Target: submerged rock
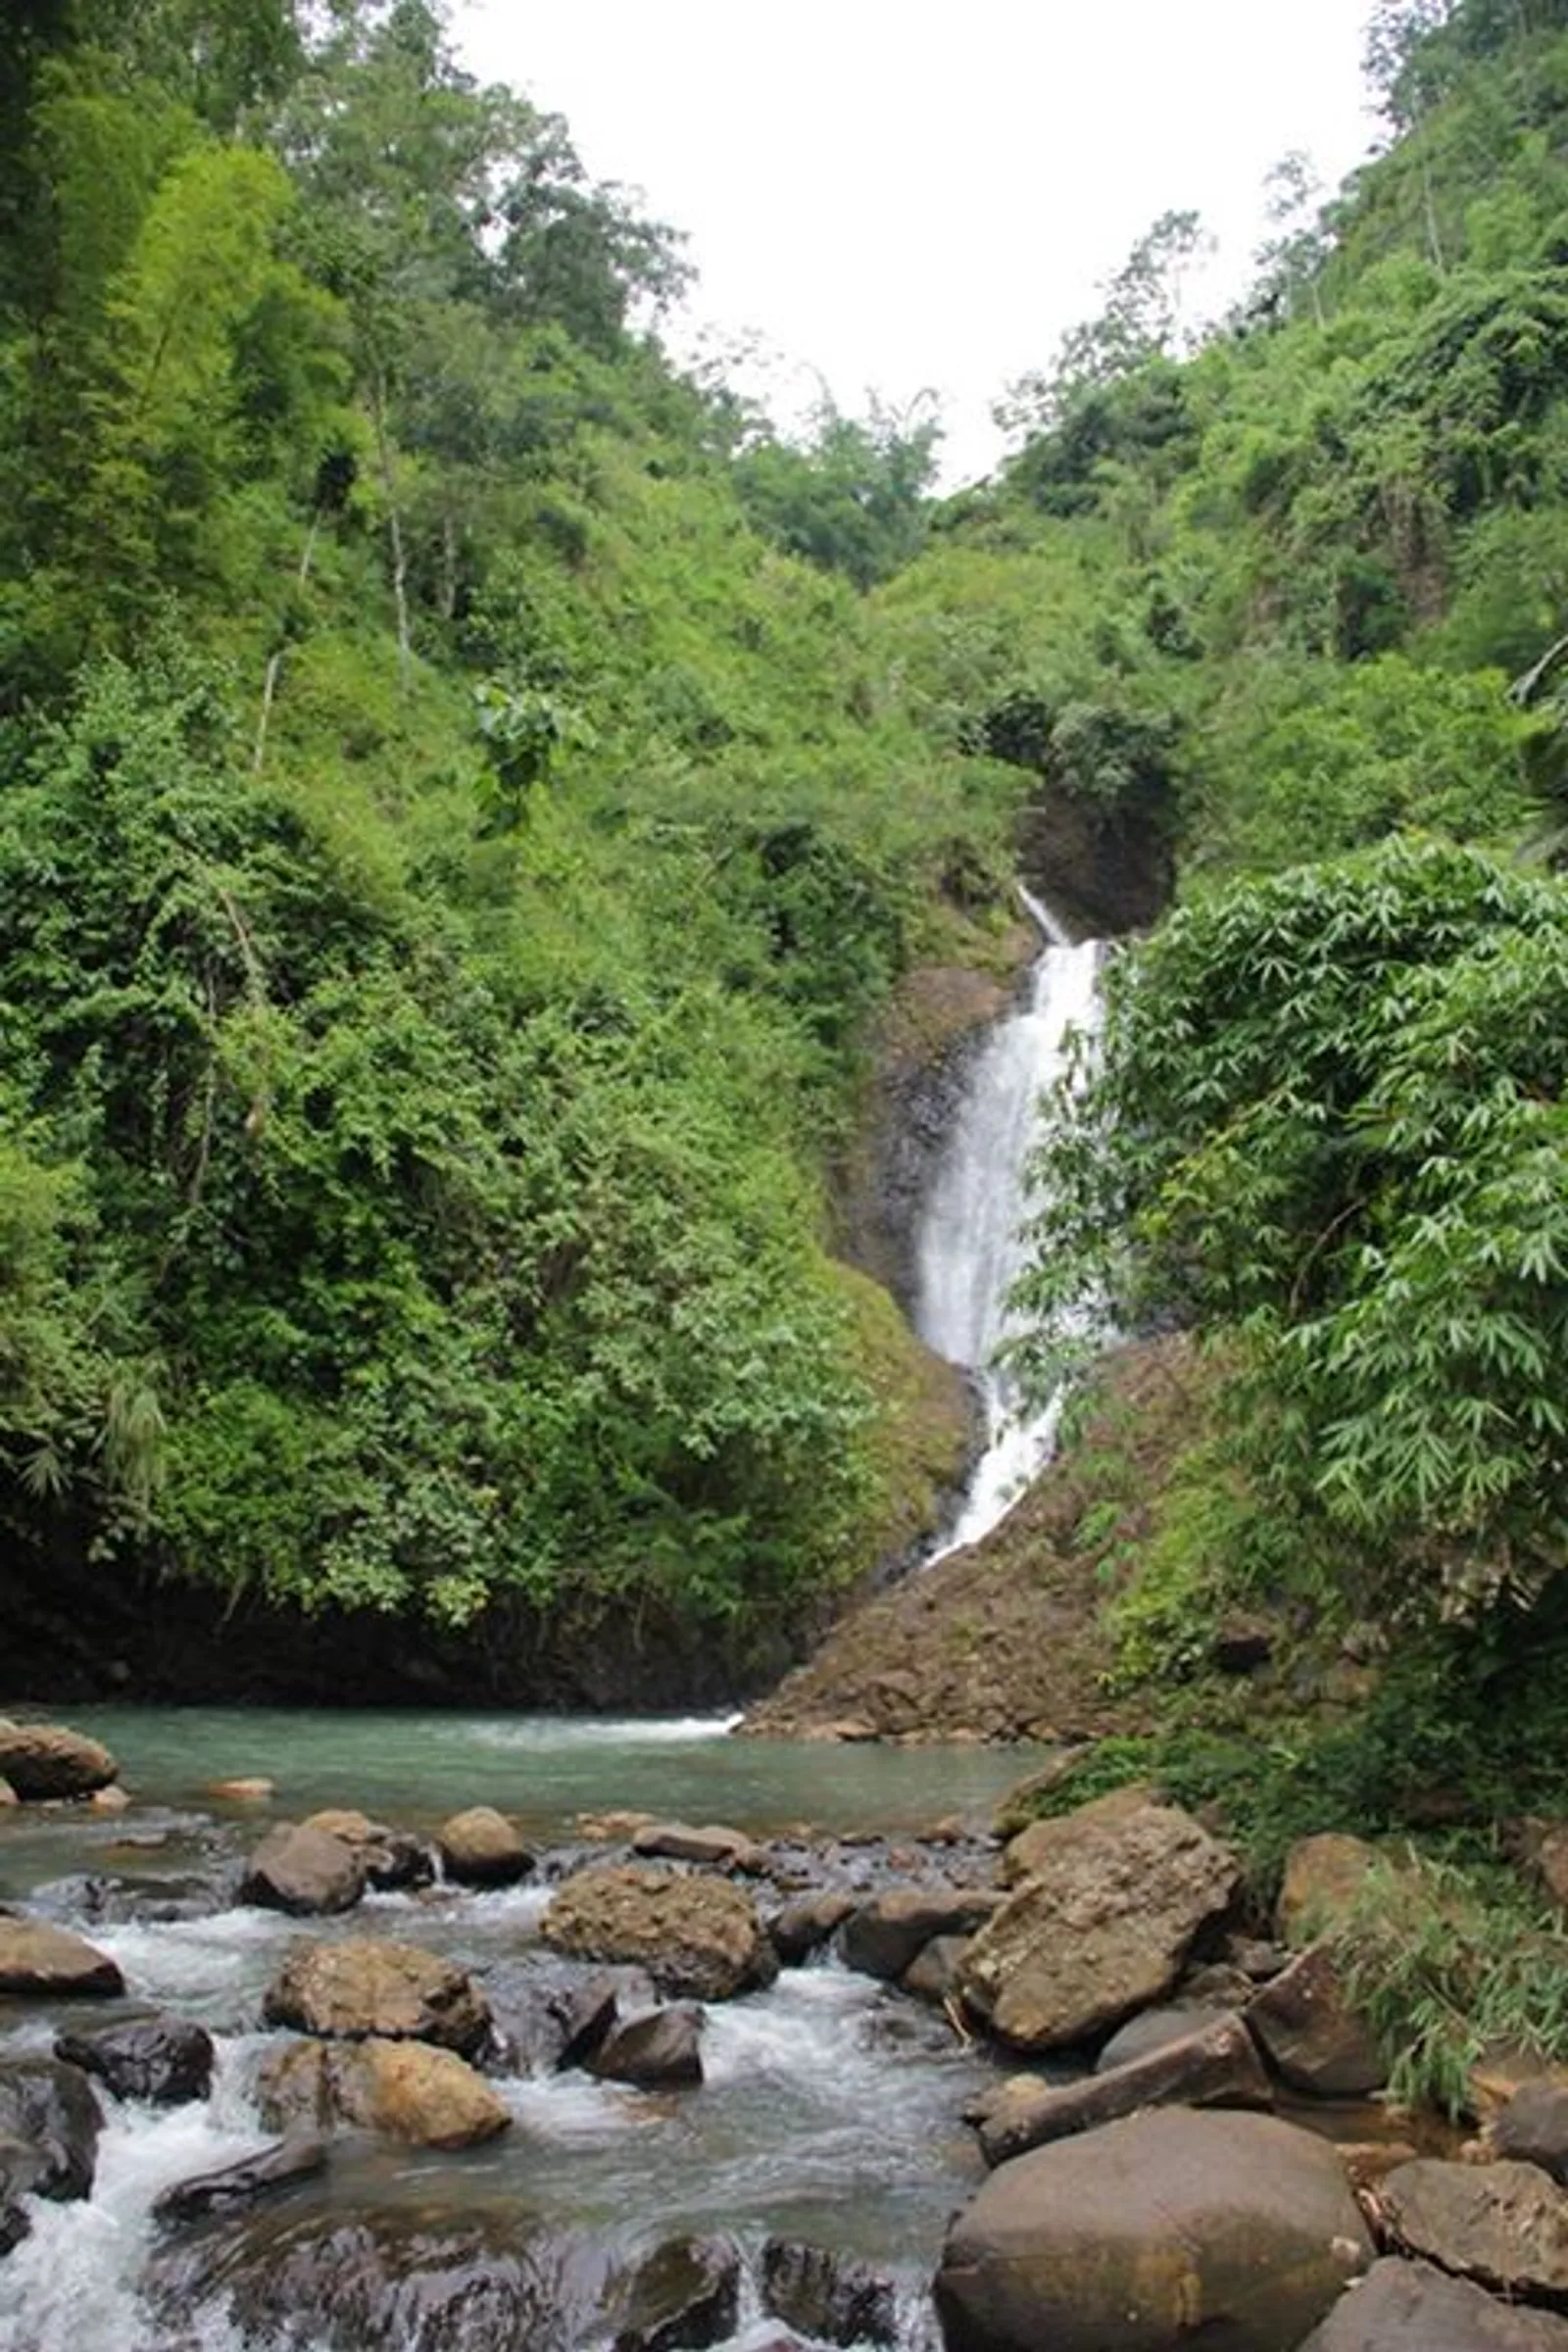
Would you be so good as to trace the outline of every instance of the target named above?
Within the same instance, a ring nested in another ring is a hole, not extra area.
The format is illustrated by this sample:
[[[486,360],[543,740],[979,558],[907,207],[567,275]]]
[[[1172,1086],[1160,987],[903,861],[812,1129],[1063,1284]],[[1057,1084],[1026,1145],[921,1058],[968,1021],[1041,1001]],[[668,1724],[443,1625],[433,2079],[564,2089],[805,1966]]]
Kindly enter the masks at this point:
[[[67,1930],[30,1921],[0,1917],[0,1994],[56,1997],[84,1997],[122,1994],[125,1987],[118,1963]]]
[[[725,2235],[673,2239],[641,2264],[621,2285],[612,2352],[700,2352],[733,2334],[738,2309],[742,2260],[734,2241]]]
[[[701,2053],[703,2012],[697,2005],[683,2003],[655,2009],[613,2025],[587,2063],[591,2074],[644,2088],[698,2085],[704,2080]]]
[[[365,1894],[365,1868],[355,1848],[340,1838],[304,1826],[281,1824],[269,1833],[252,1855],[239,1888],[239,1900],[300,1916],[340,1914],[356,1906]]]
[[[215,2053],[212,2037],[198,2023],[160,2017],[118,2024],[91,2034],[57,2035],[54,2054],[101,2081],[115,2097],[160,2104],[175,2104],[207,2097],[211,2084]]]
[[[64,1725],[0,1723],[0,1773],[18,1798],[26,1801],[85,1797],[118,1779],[119,1766],[109,1748]]]
[[[1032,1851],[1033,1871],[974,1936],[959,1975],[963,1998],[1003,2040],[1025,2050],[1043,2050],[1081,2042],[1169,1993],[1198,1933],[1227,1910],[1241,1876],[1236,1857],[1189,1815],[1176,1808],[1145,1802],[1127,1806],[1109,1798],[1039,1828],[1054,1833]]]
[[[10,2060],[0,2065],[0,2143],[5,2146],[4,2167],[6,2184],[12,2195],[29,2193],[62,2202],[83,2198],[91,2193],[102,2118],[87,2077],[77,2068],[53,2058],[34,2057]]]
[[[272,2146],[229,2166],[173,2184],[159,2195],[153,2207],[154,2219],[165,2224],[187,2224],[252,2206],[260,2200],[319,2176],[326,2168],[329,2153],[324,2139],[299,2133],[282,2139]]]
[[[1287,2352],[1306,2335],[1372,2257],[1370,2239],[1331,2145],[1272,2117],[1167,2109],[1134,2117],[1018,2158],[999,2169],[950,2230],[934,2287],[947,2352],[1166,2352],[1179,2342],[1211,2344],[1225,2352]]]
[[[718,2001],[771,1981],[778,1965],[751,1895],[730,1882],[640,1867],[596,1866],[569,1878],[555,1895],[542,1921],[541,1934],[557,1948],[588,1959],[642,1964],[662,1991]]]
[[[455,1964],[420,1948],[388,1940],[358,1938],[341,1942],[300,1945],[292,1952],[264,1998],[266,2020],[320,2036],[416,2038],[470,2055],[486,2041],[490,2023],[488,2004],[472,1978]]]
[[[864,2342],[892,2346],[897,2340],[896,2289],[891,2278],[867,2266],[816,2245],[774,2236],[765,2243],[762,2260],[762,2298],[764,2309],[812,2341],[844,2346]]]

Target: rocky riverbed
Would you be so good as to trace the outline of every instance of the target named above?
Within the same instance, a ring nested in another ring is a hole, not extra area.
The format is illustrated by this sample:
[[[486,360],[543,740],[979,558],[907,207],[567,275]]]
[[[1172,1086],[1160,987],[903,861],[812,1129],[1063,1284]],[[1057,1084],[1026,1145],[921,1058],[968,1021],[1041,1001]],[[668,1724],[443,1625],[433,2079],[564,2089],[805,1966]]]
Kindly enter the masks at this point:
[[[1314,1930],[1372,1861],[1352,1840],[1311,1839],[1293,1856],[1278,1918],[1250,1918],[1235,1855],[1199,1821],[1136,1788],[1003,1838],[971,1815],[893,1836],[686,1823],[606,1810],[547,1843],[484,1800],[432,1825],[377,1819],[345,1801],[285,1822],[253,1778],[230,1784],[208,1810],[127,1801],[104,1745],[61,1726],[0,1727],[0,1760],[14,1793],[0,1836],[0,2344],[8,2352],[500,2351],[501,2346],[658,2348],[867,2343],[964,2352],[1161,2352],[1191,2339],[1246,2352],[1568,2349],[1568,2091],[1544,2079],[1519,2088],[1462,2153],[1381,2098],[1385,2068]],[[76,1836],[90,1869],[36,1876]]]

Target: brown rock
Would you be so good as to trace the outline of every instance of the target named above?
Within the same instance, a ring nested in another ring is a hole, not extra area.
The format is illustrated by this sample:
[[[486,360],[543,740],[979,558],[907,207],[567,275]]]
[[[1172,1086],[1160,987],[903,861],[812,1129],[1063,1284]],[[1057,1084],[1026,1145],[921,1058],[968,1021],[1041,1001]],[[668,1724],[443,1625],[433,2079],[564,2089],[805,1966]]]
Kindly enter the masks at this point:
[[[1361,2098],[1383,2088],[1389,2076],[1386,2062],[1367,2026],[1348,2004],[1339,1971],[1329,1947],[1321,1944],[1310,1947],[1252,1999],[1246,2012],[1248,2023],[1273,2066],[1292,2089],[1325,2098]]]
[[[998,1867],[998,1876],[1004,1886],[1014,1886],[1046,1868],[1092,1824],[1097,1828],[1124,1819],[1163,1800],[1150,1783],[1129,1784],[1067,1813],[1037,1820],[1008,1840]]]
[[[16,1791],[8,1780],[0,1777],[0,1811],[18,1806],[21,1801]]]
[[[996,2167],[1044,2144],[1079,2134],[1145,2110],[1162,2106],[1266,2109],[1272,2104],[1269,2085],[1254,2044],[1241,2018],[1232,2015],[1111,2070],[1061,2086],[1021,2085],[1001,2110],[994,2110],[980,2130],[981,2147],[988,2165]]]
[[[1374,2190],[1392,2172],[1416,2159],[1419,2151],[1411,2141],[1399,2139],[1338,2140],[1334,2143],[1351,2187],[1358,2192]]]
[[[339,1942],[303,1944],[295,1948],[265,1996],[264,2013],[269,2022],[327,2037],[370,2037],[422,2039],[467,2054],[485,2042],[490,2023],[485,1997],[464,1970],[432,1953],[393,1941],[356,1939]]]
[[[855,1895],[836,1890],[806,1894],[786,1904],[771,1924],[770,1935],[780,1960],[787,1965],[799,1964],[827,1940],[858,1906]]]
[[[339,1914],[357,1905],[364,1895],[366,1881],[363,1863],[354,1848],[338,1838],[322,1832],[285,1823],[272,1829],[253,1852],[239,1889],[241,1901],[301,1916]]]
[[[1287,1855],[1277,1912],[1278,1931],[1286,1942],[1299,1945],[1345,1919],[1353,1908],[1368,1875],[1382,1860],[1375,1848],[1355,1837],[1327,1832],[1298,1841]]]
[[[751,1895],[729,1881],[632,1866],[598,1865],[576,1875],[560,1886],[540,1925],[543,1937],[564,1952],[605,1962],[629,1962],[644,1965],[662,1991],[717,2001],[770,1981],[778,1965]]]
[[[103,1814],[117,1815],[129,1809],[133,1801],[129,1793],[118,1784],[111,1784],[96,1789],[89,1800],[93,1811]]]
[[[70,1932],[40,1923],[0,1917],[0,1994],[56,1997],[117,1995],[125,1989],[118,1963]]]
[[[207,1793],[223,1801],[253,1804],[270,1802],[275,1792],[275,1784],[272,1780],[259,1776],[246,1776],[216,1781],[208,1785]]]
[[[760,1865],[762,1849],[745,1834],[720,1825],[694,1827],[679,1823],[654,1823],[635,1831],[631,1840],[633,1853],[642,1858],[664,1859],[716,1869],[733,1868],[754,1872]]]
[[[1537,2165],[1561,2185],[1568,2184],[1568,2089],[1547,2081],[1522,2085],[1495,2116],[1490,2128],[1490,2142],[1499,2157]]]
[[[1267,2116],[1172,2109],[1139,2115],[1022,2157],[996,2172],[950,2230],[934,2289],[947,2352],[1158,2352],[1189,2341],[1232,2352],[1288,2352],[1322,2319],[1373,2251],[1333,2148],[1313,2134]]]
[[[925,1944],[900,1980],[903,1989],[918,1998],[943,2007],[958,1995],[962,1965],[969,1949],[969,1937],[940,1936]]]
[[[1387,2259],[1376,2263],[1363,2278],[1346,2292],[1320,2327],[1309,2336],[1299,2352],[1568,2352],[1568,2321],[1499,2303],[1479,2288],[1421,2263]]]
[[[448,1819],[437,1832],[437,1842],[448,1877],[461,1884],[480,1886],[513,1885],[533,1869],[534,1856],[512,1822],[494,1808],[477,1805]]]
[[[577,1833],[586,1840],[593,1842],[629,1842],[639,1830],[653,1826],[656,1817],[645,1812],[612,1809],[605,1812],[579,1814],[576,1823]]]
[[[418,1837],[373,1822],[361,1811],[331,1807],[312,1815],[301,1825],[303,1829],[329,1835],[350,1847],[359,1860],[368,1886],[385,1891],[431,1883],[435,1866],[429,1850]]]
[[[658,2008],[613,2025],[596,2050],[587,2059],[588,2071],[601,2079],[622,2082],[646,2088],[698,2085],[704,2079],[701,2055],[702,2010],[696,2004],[683,2003]]]
[[[854,1909],[839,1933],[839,1951],[847,1967],[889,1983],[900,1978],[927,1943],[937,1936],[964,1936],[995,1914],[1003,1899],[994,1888],[933,1886],[892,1889]]]
[[[1528,2299],[1568,2298],[1568,2195],[1544,2172],[1532,2164],[1505,2160],[1480,2166],[1420,2158],[1389,2175],[1378,2199],[1388,2231],[1407,2251],[1506,2295]]]
[[[117,1779],[119,1767],[107,1747],[65,1726],[39,1724],[0,1726],[0,1773],[23,1801],[76,1798],[89,1795]]]
[[[1228,1908],[1240,1876],[1236,1858],[1190,1816],[1176,1808],[1144,1804],[1128,1808],[1096,1805],[1047,1826],[1056,1833],[1049,1847],[1036,1846],[1040,1864],[974,1937],[960,1979],[964,1999],[1003,2040],[1023,2049],[1045,2049],[1081,2042],[1170,1992],[1197,1933]]]
[[[492,2086],[453,2051],[417,2042],[372,2038],[337,2047],[303,2041],[268,2057],[258,2081],[258,2103],[268,2129],[289,2129],[307,2121],[319,2128],[342,2122],[408,2144],[454,2150],[481,2143],[510,2128],[511,2114]]]

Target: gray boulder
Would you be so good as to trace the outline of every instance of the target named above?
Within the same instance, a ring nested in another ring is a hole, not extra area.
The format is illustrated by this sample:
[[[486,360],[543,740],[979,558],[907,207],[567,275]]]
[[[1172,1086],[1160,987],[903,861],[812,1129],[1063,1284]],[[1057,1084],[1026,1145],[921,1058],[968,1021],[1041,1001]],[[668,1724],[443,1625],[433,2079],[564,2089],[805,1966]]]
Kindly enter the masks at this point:
[[[1390,2235],[1410,2253],[1513,2298],[1568,2300],[1568,2194],[1534,2164],[1505,2160],[1484,2166],[1419,2158],[1393,2171],[1380,2185],[1380,2207]]]
[[[252,1855],[239,1888],[239,1901],[301,1916],[341,1914],[359,1903],[366,1889],[366,1873],[360,1855],[350,1843],[328,1832],[282,1823],[269,1833]]]
[[[1308,2337],[1299,2352],[1568,2352],[1568,2320],[1496,2301],[1478,2287],[1417,2261],[1381,2260],[1342,2297],[1322,2325]]]
[[[1191,2341],[1210,2352],[1292,2352],[1373,2257],[1370,2240],[1334,2150],[1325,2140],[1272,2117],[1172,2109],[1141,2115],[1018,2158],[996,2172],[951,2227],[933,2290],[949,2352],[1153,2352]]]
[[[1328,1947],[1318,1943],[1304,1952],[1256,1994],[1246,2009],[1248,2023],[1268,2058],[1287,2084],[1304,2094],[1334,2099],[1355,2099],[1381,2090],[1388,2079],[1387,2064],[1369,2029],[1350,2005],[1338,1968]]]
[[[1537,2165],[1561,2185],[1568,2184],[1568,2089],[1547,2080],[1523,2084],[1494,2117],[1490,2130],[1491,2142],[1498,2156]]]
[[[655,2009],[613,2025],[587,2062],[588,2071],[601,2079],[621,2082],[645,2088],[700,2085],[704,2078],[701,2051],[703,2012],[696,2004],[674,2004]]]
[[[893,1888],[858,1906],[845,1921],[839,1933],[838,1947],[846,1966],[888,1983],[901,1978],[927,1943],[940,1936],[965,1936],[996,1913],[1003,1898],[994,1888],[934,1887]]]
[[[195,2022],[159,2017],[110,2027],[91,2034],[58,2035],[54,2045],[56,2056],[101,2081],[115,2097],[158,2104],[175,2104],[206,2098],[211,2085],[215,2054],[212,2036]]]

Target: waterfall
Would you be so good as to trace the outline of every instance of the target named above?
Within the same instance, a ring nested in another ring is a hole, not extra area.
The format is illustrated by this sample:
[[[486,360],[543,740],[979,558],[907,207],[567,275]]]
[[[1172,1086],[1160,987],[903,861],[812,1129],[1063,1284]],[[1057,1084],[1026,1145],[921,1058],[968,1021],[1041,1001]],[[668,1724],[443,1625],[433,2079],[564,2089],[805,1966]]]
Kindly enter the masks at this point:
[[[1071,943],[1043,904],[1023,891],[1023,901],[1045,943],[1033,968],[1027,1001],[997,1025],[974,1066],[951,1141],[937,1172],[917,1236],[917,1330],[933,1350],[975,1375],[985,1412],[985,1445],[956,1524],[936,1558],[977,1541],[1000,1522],[1052,1451],[1060,1399],[1034,1413],[1022,1412],[1013,1380],[995,1358],[1015,1329],[1006,1298],[1023,1263],[1027,1162],[1040,1135],[1042,1098],[1063,1068],[1068,1030],[1097,1026],[1099,942]]]

